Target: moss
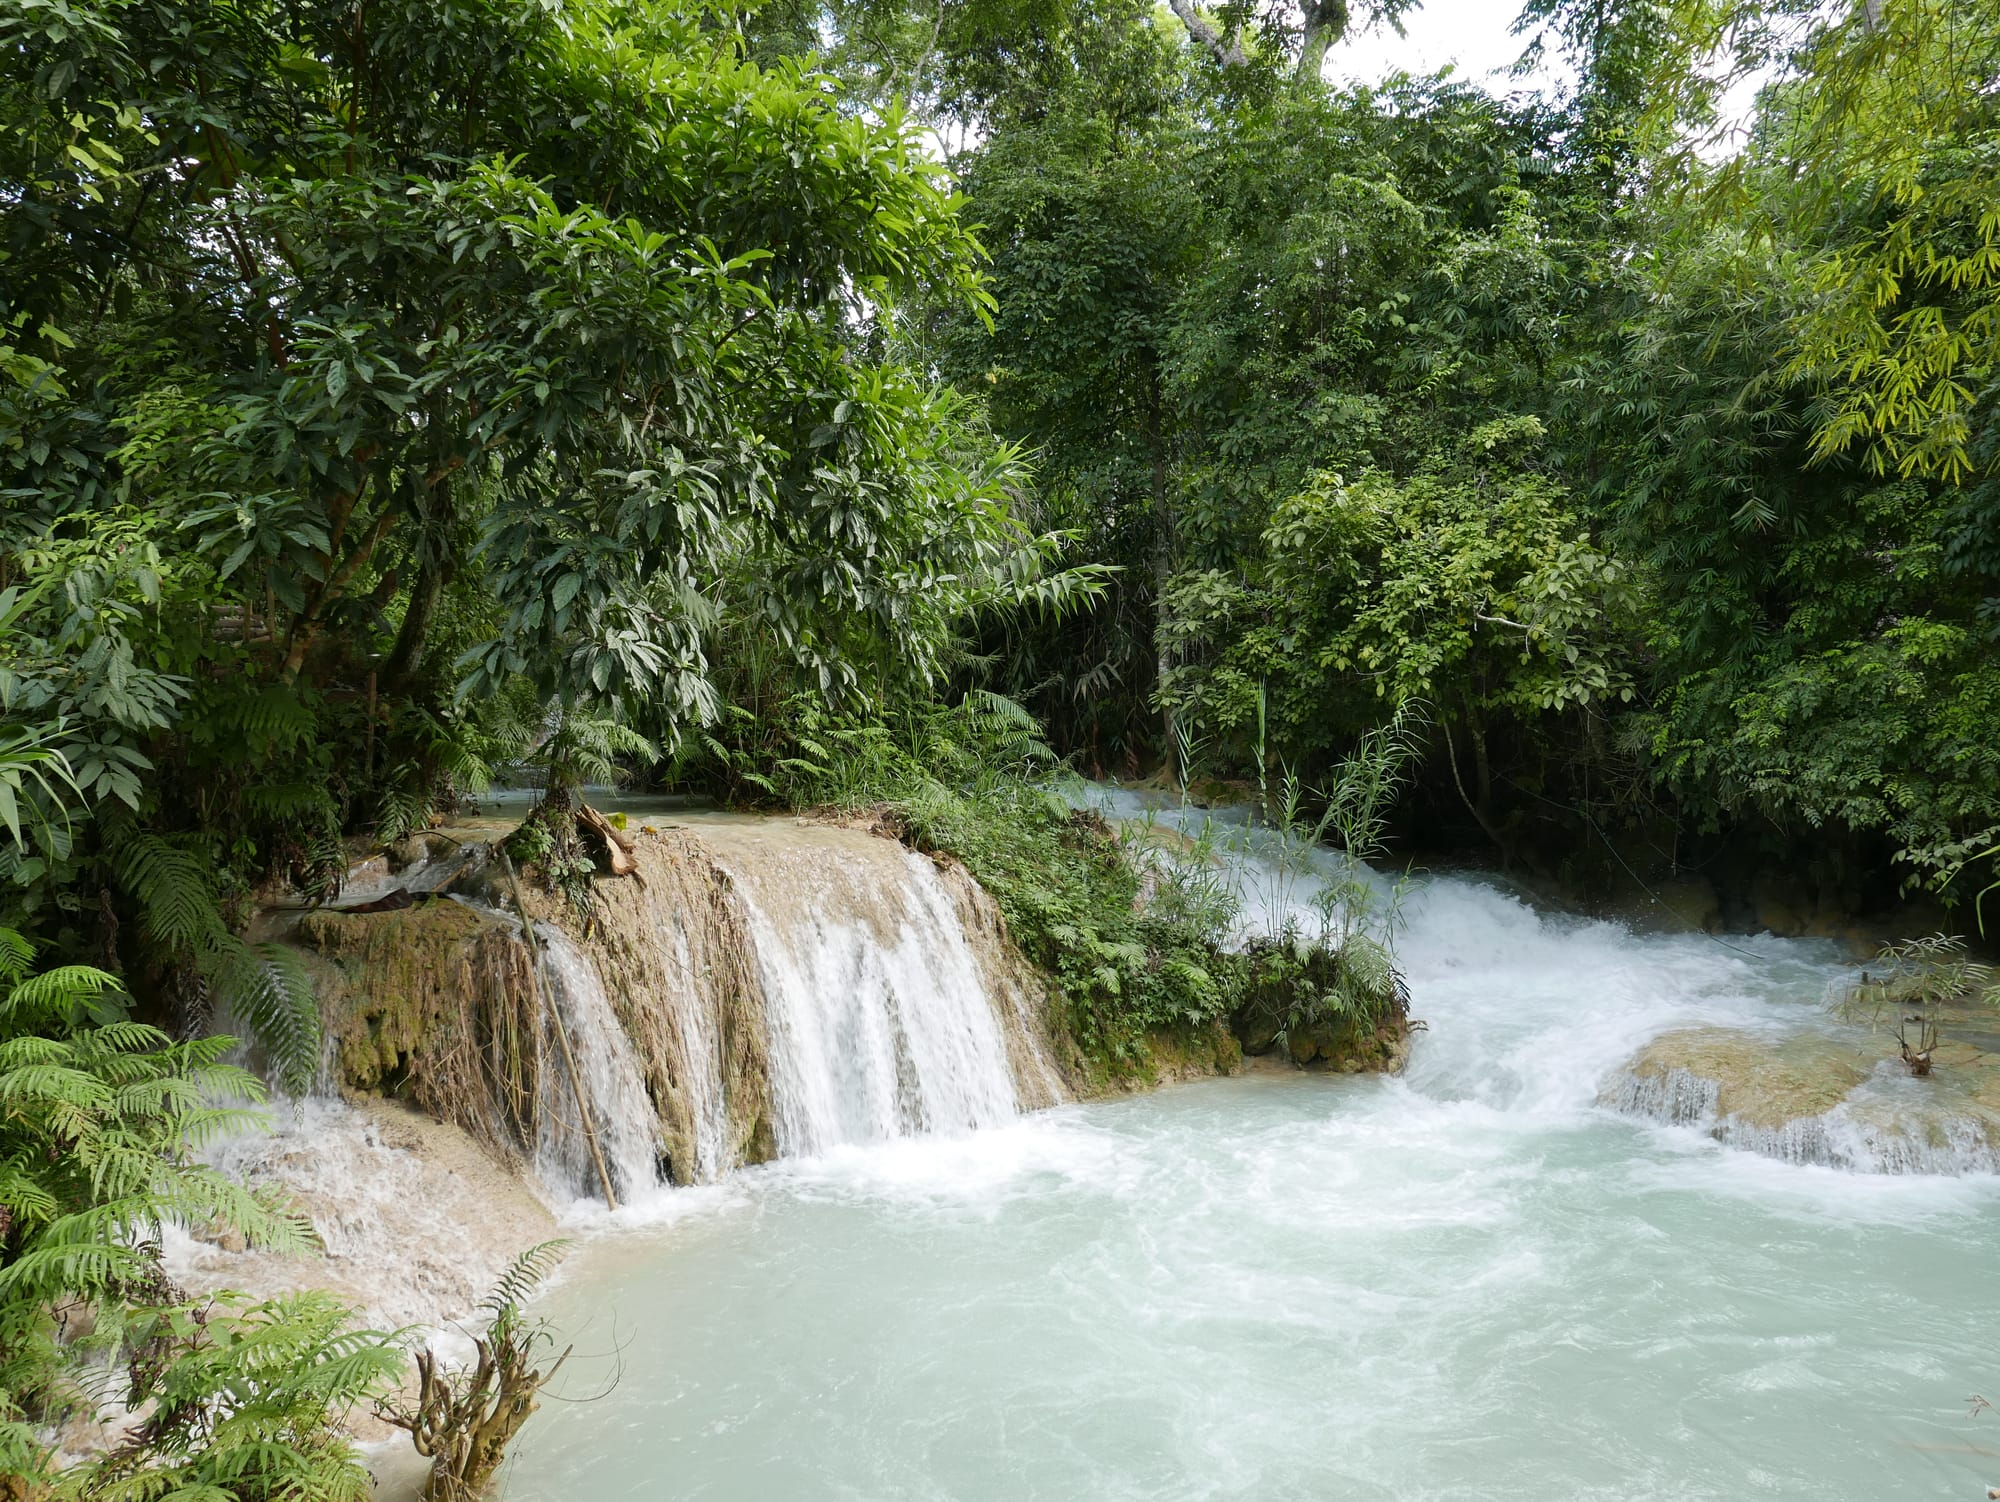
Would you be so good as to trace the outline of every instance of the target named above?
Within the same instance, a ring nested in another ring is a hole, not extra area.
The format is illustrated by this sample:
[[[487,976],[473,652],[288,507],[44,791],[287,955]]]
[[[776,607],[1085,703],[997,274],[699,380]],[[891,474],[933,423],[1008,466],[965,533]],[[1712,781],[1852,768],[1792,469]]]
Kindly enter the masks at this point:
[[[317,959],[321,1013],[334,1045],[338,1080],[348,1090],[403,1099],[513,1155],[533,1140],[540,1054],[535,983],[530,956],[512,929],[446,899],[396,911],[376,913],[314,912],[301,918],[294,938]]]
[[[1634,1059],[1629,1072],[1641,1079],[1664,1077],[1678,1070],[1716,1085],[1716,1113],[1752,1127],[1775,1130],[1794,1122],[1822,1115],[1840,1103],[1871,1073],[1874,1060],[1832,1039],[1808,1035],[1773,1042],[1735,1029],[1700,1028],[1671,1032],[1654,1040]]]

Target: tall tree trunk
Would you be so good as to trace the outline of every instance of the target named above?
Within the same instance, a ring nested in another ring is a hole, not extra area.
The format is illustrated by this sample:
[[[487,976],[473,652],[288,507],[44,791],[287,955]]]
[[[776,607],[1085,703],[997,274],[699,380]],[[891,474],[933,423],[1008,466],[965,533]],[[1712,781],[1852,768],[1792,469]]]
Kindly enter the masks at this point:
[[[1474,792],[1468,790],[1461,774],[1455,745],[1448,720],[1439,721],[1446,740],[1449,765],[1456,788],[1472,817],[1499,852],[1503,872],[1512,868],[1512,851],[1508,842],[1491,817],[1491,767],[1483,724],[1477,710],[1468,698],[1464,706],[1464,719],[1473,754]]]
[[[421,670],[425,659],[428,634],[435,619],[449,570],[442,560],[426,559],[420,567],[389,659],[384,669],[384,678],[393,691],[404,692]]]
[[[1295,84],[1316,83],[1321,79],[1326,53],[1346,34],[1350,20],[1348,0],[1306,0],[1304,11],[1305,26],[1300,57],[1295,75]]]
[[[1188,769],[1178,764],[1175,714],[1166,697],[1167,682],[1174,663],[1164,637],[1165,611],[1164,598],[1173,567],[1173,529],[1168,498],[1168,467],[1159,376],[1155,366],[1148,369],[1147,438],[1151,453],[1151,495],[1154,527],[1153,556],[1156,669],[1156,691],[1160,693],[1164,759],[1170,778],[1179,786]]]

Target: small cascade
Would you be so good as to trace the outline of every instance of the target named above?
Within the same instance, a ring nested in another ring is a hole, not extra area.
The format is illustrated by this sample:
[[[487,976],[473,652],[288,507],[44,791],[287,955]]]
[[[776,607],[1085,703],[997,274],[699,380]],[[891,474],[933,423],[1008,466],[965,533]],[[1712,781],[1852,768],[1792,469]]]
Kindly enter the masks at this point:
[[[992,1126],[1062,1098],[1043,1035],[1044,993],[1008,943],[996,907],[968,876],[867,831],[799,820],[718,821],[636,836],[639,876],[598,885],[598,919],[576,958],[593,969],[605,1018],[615,1017],[629,1046],[616,1092],[649,1125],[676,1183],[714,1181],[741,1163],[819,1153],[838,1145]]]
[[[591,1133],[618,1195],[629,1199],[656,1186],[659,1178],[657,1122],[641,1065],[593,964],[569,937],[552,924],[538,923],[535,930],[541,957],[541,973],[567,1038],[569,1060],[561,1056],[560,1040],[542,1067],[536,1166],[546,1185],[579,1197],[602,1197],[603,1190],[591,1148]],[[568,1067],[572,1059],[589,1111],[580,1110]]]
[[[893,842],[851,830],[825,829],[778,844],[739,838],[719,844],[717,856],[735,880],[746,911],[766,1001],[776,1147],[782,1156],[815,1154],[833,1146],[935,1132],[960,1132],[999,1124],[1016,1116],[1020,1106],[1001,1021],[989,993],[988,981],[934,864]]]
[[[1969,1175],[2000,1172],[2000,1095],[1988,1057],[1968,1048],[1953,1050],[1941,1071],[1925,1079],[1909,1078],[1895,1059],[1877,1057],[1881,1039],[1806,1032],[1774,1039],[1723,1027],[1668,1032],[1653,1040],[1605,1084],[1600,1102],[1632,1117],[1698,1130],[1731,1147],[1791,1163],[1832,1167],[1860,1173]]]

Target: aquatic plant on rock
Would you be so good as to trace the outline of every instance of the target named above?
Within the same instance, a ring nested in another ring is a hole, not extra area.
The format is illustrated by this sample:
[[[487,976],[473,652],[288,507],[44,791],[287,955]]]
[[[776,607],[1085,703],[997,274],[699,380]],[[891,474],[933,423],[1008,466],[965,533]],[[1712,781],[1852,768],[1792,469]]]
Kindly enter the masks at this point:
[[[1253,940],[1243,953],[1243,999],[1229,1023],[1247,1055],[1281,1052],[1299,1066],[1344,1072],[1394,1072],[1402,1067],[1409,1031],[1409,996],[1386,951],[1365,935],[1354,934],[1336,948],[1291,936]]]

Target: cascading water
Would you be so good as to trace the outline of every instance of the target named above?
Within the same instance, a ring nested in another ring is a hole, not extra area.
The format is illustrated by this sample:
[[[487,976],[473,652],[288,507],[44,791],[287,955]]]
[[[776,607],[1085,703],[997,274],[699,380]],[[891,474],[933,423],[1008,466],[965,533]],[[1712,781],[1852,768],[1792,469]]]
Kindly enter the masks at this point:
[[[1036,1010],[1040,990],[1013,965],[990,900],[964,875],[862,830],[806,822],[721,820],[637,836],[638,877],[602,884],[590,938],[578,944],[545,926],[544,969],[571,1033],[622,1198],[649,1151],[679,1183],[715,1181],[744,1162],[815,1154],[843,1145],[995,1126],[1060,1097]],[[551,1183],[563,1192],[602,1197],[558,1060],[544,1063],[543,1156]]]
[[[957,1132],[998,1125],[1015,1117],[1019,1106],[1008,1050],[985,971],[966,936],[952,899],[931,862],[890,841],[849,830],[795,826],[774,840],[766,830],[713,841],[718,861],[730,874],[744,908],[765,1000],[775,1142],[780,1156],[807,1156],[835,1146],[934,1132]]]
[[[1397,948],[1425,1033],[1401,1079],[1266,1074],[1026,1116],[966,1136],[906,1137],[766,1168],[657,1234],[598,1243],[544,1310],[559,1323],[616,1317],[675,1335],[630,1356],[618,1394],[526,1435],[508,1485],[509,1502],[567,1498],[586,1467],[599,1494],[737,1496],[1242,1501],[1298,1496],[1405,1502],[1738,1502],[1749,1497],[1977,1496],[2000,1464],[1962,1397],[1989,1382],[2000,1291],[1984,1267],[2000,1218],[1995,1179],[1852,1174],[1735,1151],[1699,1130],[1619,1116],[1599,1099],[1640,1048],[1672,1031],[1729,1028],[1777,1041],[1824,1026],[1823,997],[1840,959],[1829,944],[1662,934],[1539,913],[1494,882],[1442,877],[1412,893]],[[767,851],[758,872],[720,851],[783,944],[780,960],[861,942],[817,937],[792,909],[814,883]],[[1305,920],[1324,864],[1265,860],[1254,842],[1240,868],[1247,924]],[[882,1088],[851,1122],[888,1123],[905,1087],[859,1022],[827,1036]],[[870,1018],[896,1015],[887,980]]]
[[[630,1038],[620,1022],[594,966],[565,933],[550,923],[538,923],[535,930],[541,961],[541,974],[566,1035],[541,1070],[540,1135],[535,1154],[536,1169],[549,1189],[581,1199],[605,1194],[596,1164],[600,1154],[616,1193],[629,1200],[658,1185],[658,1131],[654,1108]],[[577,1081],[572,1085],[570,1066],[573,1061]]]

